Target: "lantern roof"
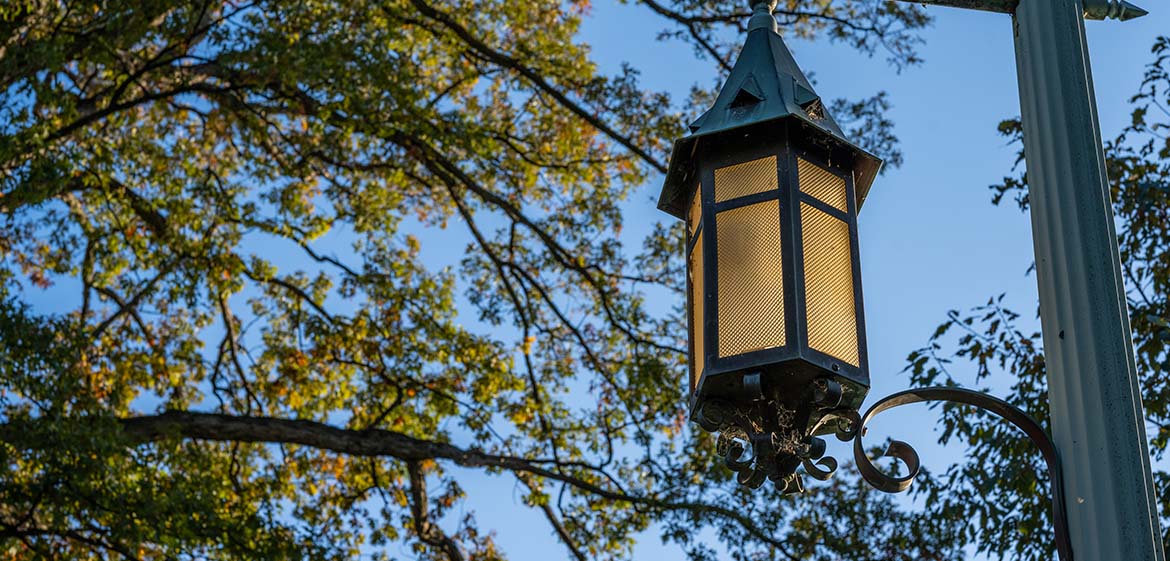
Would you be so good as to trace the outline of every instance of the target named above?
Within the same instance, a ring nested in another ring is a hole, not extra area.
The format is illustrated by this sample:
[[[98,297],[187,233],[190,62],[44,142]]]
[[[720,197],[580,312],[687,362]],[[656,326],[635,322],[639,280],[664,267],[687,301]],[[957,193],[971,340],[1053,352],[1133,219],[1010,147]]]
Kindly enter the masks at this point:
[[[768,2],[755,2],[755,13],[749,21],[746,41],[731,71],[711,107],[688,127],[691,134],[675,142],[658,207],[679,218],[685,217],[686,197],[694,183],[693,155],[702,143],[709,142],[722,133],[738,128],[770,122],[778,126],[784,126],[784,121],[794,120],[804,125],[802,129],[818,144],[828,147],[833,153],[844,152],[851,161],[857,199],[859,209],[882,163],[879,158],[851,142],[830,114],[821,99],[797,64],[778,32],[772,12],[775,0]]]

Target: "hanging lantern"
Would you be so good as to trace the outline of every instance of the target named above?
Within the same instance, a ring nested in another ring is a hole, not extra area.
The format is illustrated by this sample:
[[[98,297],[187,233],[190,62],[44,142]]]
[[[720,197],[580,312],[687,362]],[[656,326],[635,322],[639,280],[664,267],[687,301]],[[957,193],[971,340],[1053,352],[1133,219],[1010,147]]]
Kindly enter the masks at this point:
[[[816,435],[848,430],[869,388],[856,217],[882,161],[849,142],[795,62],[776,29],[772,2],[755,2],[746,42],[713,106],[690,126],[691,134],[675,143],[658,208],[686,221],[691,416],[703,429],[724,434],[721,442],[728,464],[740,473],[741,482],[755,487],[770,478],[787,491],[799,491],[801,482],[795,471],[803,462],[811,475],[824,476],[836,466],[812,464],[823,453],[824,442]]]

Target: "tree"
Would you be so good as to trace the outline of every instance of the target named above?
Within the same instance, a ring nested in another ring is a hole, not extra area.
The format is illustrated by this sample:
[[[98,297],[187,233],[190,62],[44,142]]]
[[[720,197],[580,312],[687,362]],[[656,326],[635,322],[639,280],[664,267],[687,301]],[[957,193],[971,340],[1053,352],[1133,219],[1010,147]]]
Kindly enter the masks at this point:
[[[1132,122],[1105,146],[1113,207],[1117,220],[1123,275],[1125,280],[1150,449],[1155,460],[1164,459],[1170,439],[1170,391],[1165,382],[1170,366],[1170,157],[1170,37],[1160,37],[1152,47],[1154,59],[1148,66],[1140,89],[1132,98]],[[970,445],[967,462],[956,465],[942,475],[940,485],[919,491],[932,515],[981,521],[965,528],[961,537],[992,556],[1034,560],[1054,558],[1050,516],[1049,482],[1042,462],[1031,444],[1000,421],[967,408],[943,406],[941,442],[955,441]],[[1020,314],[1002,306],[1002,295],[968,311],[951,310],[926,346],[910,354],[907,370],[912,385],[954,384],[986,387],[994,381],[1010,380],[1009,401],[1048,424],[1046,372],[1040,333],[1027,333],[1015,326]],[[991,187],[994,205],[1013,199],[1021,210],[1028,210],[1027,175],[1020,172]],[[1160,496],[1163,530],[1170,529],[1170,503],[1167,499],[1170,472],[1155,463],[1155,486]],[[1015,143],[1023,141],[1020,121],[1016,119],[1002,122],[998,130]],[[956,377],[950,369],[955,361],[974,365],[975,379]],[[1170,543],[1170,534],[1163,534],[1164,543]],[[1022,150],[1016,164],[1024,161]]]
[[[847,478],[793,501],[774,492],[731,491],[730,473],[715,461],[711,441],[689,431],[682,408],[681,308],[653,314],[645,302],[653,293],[682,294],[677,232],[662,226],[639,248],[622,244],[620,202],[649,175],[663,169],[665,142],[680,135],[682,110],[666,96],[640,87],[635,69],[602,75],[576,34],[588,2],[286,1],[29,1],[0,6],[0,342],[0,551],[13,558],[352,558],[363,552],[386,557],[386,543],[411,543],[420,558],[503,558],[483,520],[457,514],[464,491],[454,465],[512,478],[575,559],[628,557],[635,534],[653,524],[696,559],[714,556],[695,536],[704,527],[720,535],[736,559],[949,559],[957,546],[946,525],[906,513]],[[896,68],[917,63],[915,32],[929,22],[918,7],[868,0],[792,1],[780,13],[786,34],[839,40],[869,54],[885,53]],[[719,41],[744,25],[747,7],[709,0],[668,5],[642,0],[668,28],[719,68],[736,46]],[[856,138],[895,164],[899,157],[881,95],[834,105]],[[422,257],[437,248],[417,233],[457,229],[467,246],[453,268],[427,268]],[[56,313],[33,304],[51,286]]]

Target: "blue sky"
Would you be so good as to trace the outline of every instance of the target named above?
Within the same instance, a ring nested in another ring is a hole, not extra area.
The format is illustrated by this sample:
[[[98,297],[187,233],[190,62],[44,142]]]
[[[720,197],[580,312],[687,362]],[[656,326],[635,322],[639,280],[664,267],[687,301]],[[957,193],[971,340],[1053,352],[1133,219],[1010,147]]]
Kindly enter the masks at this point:
[[[1025,274],[1033,259],[1029,217],[1011,205],[991,206],[989,186],[1009,173],[1017,151],[995,132],[998,121],[1018,115],[1019,105],[1011,23],[1008,15],[928,7],[936,22],[924,32],[923,64],[896,74],[880,54],[870,59],[841,44],[787,40],[801,68],[815,75],[817,92],[827,98],[861,98],[886,90],[894,106],[890,112],[906,158],[903,167],[890,170],[876,181],[859,219],[872,390],[869,401],[907,387],[906,377],[900,374],[907,353],[923,344],[950,308],[970,308],[1004,292],[1007,305],[1022,313],[1022,327],[1037,328],[1035,277]],[[581,34],[604,72],[614,72],[624,61],[641,70],[645,86],[682,98],[693,83],[709,84],[716,74],[711,63],[694,59],[689,45],[654,38],[668,24],[641,6],[597,0]],[[1151,15],[1127,22],[1086,22],[1103,137],[1112,138],[1129,119],[1128,98],[1136,91],[1156,35],[1170,33],[1170,10],[1146,0]],[[497,539],[510,558],[518,561],[568,557],[538,514],[525,508],[510,482],[467,473],[482,484],[468,489],[470,504],[485,520],[499,520]],[[872,424],[872,441],[894,436],[916,444],[928,468],[941,470],[963,450],[935,446],[934,414],[922,406],[887,413]],[[666,220],[654,206],[662,178],[653,176],[632,199],[626,211]],[[636,549],[638,559],[683,559],[682,551],[672,546],[663,546],[654,532],[648,532]],[[627,245],[637,238],[640,220],[627,219]],[[846,448],[832,442],[830,451],[845,457]]]
[[[1017,151],[996,133],[996,123],[1019,113],[1010,17],[1004,15],[931,7],[936,22],[924,32],[923,64],[897,74],[880,55],[869,59],[843,44],[789,40],[789,46],[803,69],[815,76],[817,92],[826,98],[863,98],[887,90],[894,105],[890,112],[905,155],[903,167],[889,170],[875,182],[860,217],[860,241],[873,399],[906,388],[907,379],[900,373],[907,353],[923,344],[948,309],[973,307],[1002,292],[1008,305],[1023,313],[1023,327],[1035,328],[1036,279],[1025,274],[1033,258],[1029,218],[1011,205],[992,207],[988,186],[1009,173]],[[690,45],[654,38],[668,23],[641,6],[596,0],[582,33],[603,73],[615,73],[625,61],[641,70],[644,86],[683,98],[693,83],[710,84],[717,74],[711,62],[695,60]],[[1156,34],[1170,32],[1170,10],[1147,0],[1151,15],[1129,22],[1086,22],[1103,137],[1113,137],[1129,118],[1128,97],[1136,92]],[[522,504],[520,492],[512,478],[452,467],[469,493],[465,508],[478,512],[482,525],[495,529],[500,547],[514,561],[568,558],[542,515]],[[873,423],[871,441],[894,435],[915,444],[928,467],[941,470],[963,452],[934,446],[933,413],[922,407],[891,412]],[[652,176],[628,203],[624,242],[634,248],[652,221],[671,219],[654,208],[662,177]],[[441,231],[428,228],[423,239],[424,257],[435,268],[457,261],[466,242],[459,227]],[[635,555],[640,559],[683,559],[680,549],[662,545],[653,529],[642,536]],[[44,311],[57,311],[51,295],[30,295]],[[845,457],[846,447],[831,441],[830,452]],[[325,237],[339,243],[347,235],[342,230]],[[469,323],[476,315],[469,309],[460,316]],[[408,546],[402,547],[402,557],[412,557]]]

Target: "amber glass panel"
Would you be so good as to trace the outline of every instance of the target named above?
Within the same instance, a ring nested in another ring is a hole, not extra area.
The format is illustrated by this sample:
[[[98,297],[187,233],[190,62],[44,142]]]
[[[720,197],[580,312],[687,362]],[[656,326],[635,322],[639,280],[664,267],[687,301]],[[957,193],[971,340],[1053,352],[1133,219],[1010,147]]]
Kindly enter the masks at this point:
[[[694,392],[704,367],[704,315],[703,296],[704,292],[703,273],[703,233],[700,231],[688,261],[688,269],[690,277],[692,314],[691,334],[692,358],[691,381],[691,391]]]
[[[801,210],[805,284],[806,313],[808,325],[808,343],[810,347],[854,366],[859,366],[859,349],[849,229],[848,224],[806,203],[801,203]]]
[[[778,172],[776,155],[716,169],[714,173],[716,202],[721,202],[765,191],[778,189]]]
[[[842,211],[847,213],[847,194],[845,180],[801,158],[798,158],[798,177],[801,190],[805,193]]]
[[[690,205],[687,224],[688,226],[688,241],[694,234],[699,224],[701,217],[701,184],[696,189]]]
[[[718,312],[718,347],[720,358],[758,350],[786,345],[779,205],[775,199],[720,212],[716,217],[717,238]]]

